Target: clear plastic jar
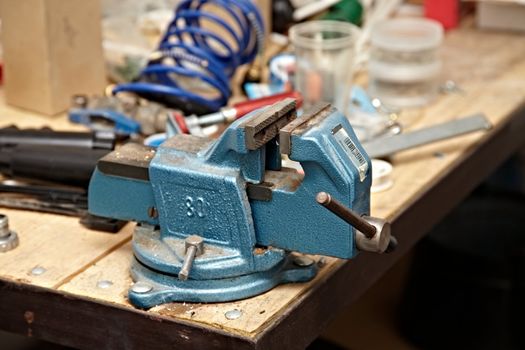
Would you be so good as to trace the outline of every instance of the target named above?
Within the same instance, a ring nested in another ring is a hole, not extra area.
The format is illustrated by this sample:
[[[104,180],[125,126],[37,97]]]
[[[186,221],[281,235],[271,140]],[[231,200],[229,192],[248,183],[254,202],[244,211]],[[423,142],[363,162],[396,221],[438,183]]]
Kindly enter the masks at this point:
[[[330,102],[341,111],[346,111],[348,106],[351,83],[355,41],[358,34],[358,28],[349,23],[324,20],[326,21],[311,21],[295,25],[290,30],[290,38],[295,48],[296,64],[295,87],[303,96],[305,109],[319,101]]]
[[[371,33],[371,50],[368,68],[369,72],[369,94],[381,100],[384,104],[397,107],[415,107],[424,105],[434,99],[439,90],[439,81],[441,69],[441,63],[438,52],[443,36],[443,30],[441,24],[433,20],[417,18],[401,18],[383,21],[374,26]]]

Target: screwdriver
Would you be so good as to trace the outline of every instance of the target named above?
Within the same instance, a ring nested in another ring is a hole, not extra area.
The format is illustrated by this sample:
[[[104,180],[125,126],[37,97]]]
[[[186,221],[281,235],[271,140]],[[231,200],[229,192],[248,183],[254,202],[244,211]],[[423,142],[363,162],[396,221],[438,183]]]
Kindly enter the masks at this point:
[[[256,99],[249,100],[235,104],[231,107],[224,107],[218,112],[198,117],[195,115],[188,116],[186,117],[179,113],[174,113],[173,115],[176,122],[182,132],[188,134],[191,128],[228,122],[232,122],[259,108],[273,104],[286,98],[295,98],[298,109],[301,106],[303,101],[302,95],[296,91],[292,91],[268,96]]]

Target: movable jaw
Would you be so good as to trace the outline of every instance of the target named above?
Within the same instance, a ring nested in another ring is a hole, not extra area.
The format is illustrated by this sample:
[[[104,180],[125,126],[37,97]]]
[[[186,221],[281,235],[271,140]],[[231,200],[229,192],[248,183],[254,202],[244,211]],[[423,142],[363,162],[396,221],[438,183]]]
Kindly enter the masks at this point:
[[[274,179],[275,183],[271,186],[272,198],[268,201],[251,201],[258,242],[263,245],[278,246],[288,250],[346,258],[353,258],[357,253],[354,227],[325,210],[315,202],[316,193],[327,192],[361,215],[368,215],[371,179],[371,166],[370,161],[358,141],[346,118],[328,104],[318,104],[280,130],[280,152],[287,155],[290,159],[300,163],[305,175],[298,178],[297,173],[280,171],[266,171],[265,181],[270,182]]]

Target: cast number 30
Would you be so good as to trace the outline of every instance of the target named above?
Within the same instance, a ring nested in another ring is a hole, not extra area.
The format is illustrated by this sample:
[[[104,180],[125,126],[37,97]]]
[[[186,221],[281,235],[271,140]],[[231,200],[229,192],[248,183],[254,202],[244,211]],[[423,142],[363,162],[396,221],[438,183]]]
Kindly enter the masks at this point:
[[[192,196],[187,196],[185,202],[188,217],[197,217],[201,218],[205,217],[206,213],[205,212],[205,202],[203,198],[198,196],[195,200]]]

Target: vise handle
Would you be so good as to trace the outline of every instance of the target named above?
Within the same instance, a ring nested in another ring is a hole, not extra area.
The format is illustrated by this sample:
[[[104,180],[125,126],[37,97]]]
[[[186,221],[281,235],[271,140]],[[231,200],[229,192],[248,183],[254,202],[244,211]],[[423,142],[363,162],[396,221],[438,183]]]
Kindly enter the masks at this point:
[[[392,252],[397,246],[397,241],[395,237],[391,236],[390,225],[386,220],[365,216],[360,216],[356,213],[335,199],[329,194],[325,192],[319,192],[316,197],[317,202],[351,225],[357,230],[356,243],[357,247],[362,250],[381,253],[386,252]]]

